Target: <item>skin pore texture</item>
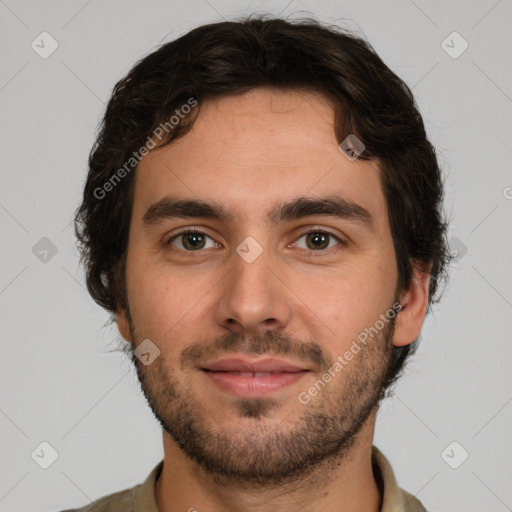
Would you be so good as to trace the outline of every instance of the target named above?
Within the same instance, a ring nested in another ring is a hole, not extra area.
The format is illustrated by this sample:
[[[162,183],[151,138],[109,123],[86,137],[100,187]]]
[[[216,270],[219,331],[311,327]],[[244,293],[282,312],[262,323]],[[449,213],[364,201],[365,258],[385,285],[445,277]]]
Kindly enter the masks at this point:
[[[325,510],[378,512],[382,498],[371,464],[371,447],[382,384],[394,346],[408,345],[418,337],[427,311],[428,274],[416,272],[410,290],[398,297],[396,258],[377,163],[346,158],[339,150],[334,131],[334,113],[331,104],[318,93],[260,88],[241,95],[206,100],[190,132],[170,145],[151,151],[137,167],[126,266],[127,310],[117,308],[116,319],[121,335],[135,347],[148,338],[161,351],[159,356],[147,366],[131,353],[144,393],[164,432],[164,466],[155,488],[160,512],[193,510],[215,512]],[[254,361],[267,357],[278,358],[306,370],[301,378],[282,388],[258,397],[238,396],[215,383],[202,368],[208,364],[231,355]],[[366,209],[372,222],[363,222],[360,216],[309,215],[278,220],[268,214],[301,197],[316,199],[339,196]],[[152,205],[167,198],[218,203],[231,215],[221,220],[209,217],[168,217]],[[361,332],[374,325],[399,300],[402,310],[383,326],[339,371],[332,371],[334,362],[348,350]],[[249,237],[253,255],[256,241],[262,253],[250,263],[236,249]],[[332,378],[305,402],[299,399],[331,368]]]

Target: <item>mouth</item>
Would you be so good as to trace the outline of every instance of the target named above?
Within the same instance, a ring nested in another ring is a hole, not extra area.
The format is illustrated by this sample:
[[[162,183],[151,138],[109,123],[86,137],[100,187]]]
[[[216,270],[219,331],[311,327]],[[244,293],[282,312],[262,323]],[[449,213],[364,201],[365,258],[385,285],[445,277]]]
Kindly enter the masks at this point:
[[[286,361],[272,358],[266,358],[255,361],[248,360],[243,358],[227,358],[203,365],[200,369],[207,378],[221,389],[231,394],[242,397],[260,397],[282,389],[298,382],[307,374],[311,372],[311,370]]]

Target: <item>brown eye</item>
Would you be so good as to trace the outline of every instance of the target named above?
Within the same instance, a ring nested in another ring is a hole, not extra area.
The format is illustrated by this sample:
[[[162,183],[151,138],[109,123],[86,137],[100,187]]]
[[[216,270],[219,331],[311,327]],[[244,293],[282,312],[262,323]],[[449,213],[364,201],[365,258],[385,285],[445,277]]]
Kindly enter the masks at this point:
[[[312,251],[318,251],[323,252],[327,249],[330,249],[339,245],[342,245],[343,243],[340,239],[331,233],[326,231],[318,230],[312,230],[302,235],[298,240],[305,239],[305,246],[301,244],[297,241],[294,245],[300,248]],[[332,242],[336,242],[333,245]]]
[[[204,233],[197,231],[185,231],[174,236],[167,241],[165,245],[171,245],[178,250],[186,251],[191,252],[200,250],[206,248],[207,239],[209,239],[214,243],[209,247],[215,247],[215,243],[209,236]]]
[[[187,233],[182,235],[183,239],[182,243],[184,247],[188,250],[194,250],[203,248],[205,244],[205,238],[202,234],[196,233]]]
[[[323,233],[310,233],[306,235],[306,243],[308,247],[314,250],[324,249],[328,247],[330,235]]]

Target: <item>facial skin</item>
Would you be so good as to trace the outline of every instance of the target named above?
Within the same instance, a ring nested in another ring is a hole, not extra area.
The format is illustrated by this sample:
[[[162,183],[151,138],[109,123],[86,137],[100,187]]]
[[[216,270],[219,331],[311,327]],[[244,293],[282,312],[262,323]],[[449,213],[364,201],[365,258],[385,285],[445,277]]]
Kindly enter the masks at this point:
[[[117,309],[116,318],[121,335],[135,347],[148,338],[160,349],[160,355],[148,367],[133,356],[145,396],[164,429],[164,468],[155,488],[160,511],[187,510],[194,506],[198,511],[297,510],[297,501],[311,511],[333,509],[379,511],[381,498],[371,467],[371,447],[379,396],[393,346],[407,345],[419,336],[427,307],[428,275],[417,273],[409,291],[398,298],[395,291],[398,276],[395,253],[376,162],[350,161],[339,151],[333,128],[333,109],[325,99],[314,93],[258,89],[240,96],[206,101],[191,131],[172,145],[151,151],[137,167],[126,270],[129,311]],[[200,368],[218,359],[235,354],[255,361],[267,356],[279,358],[308,370],[300,379],[286,387],[257,398],[240,397],[220,387]],[[373,220],[372,227],[358,219],[319,215],[279,221],[267,219],[267,212],[301,197],[317,199],[337,195],[368,210]],[[360,332],[372,326],[399,298],[402,309],[394,322],[389,322],[306,404],[298,400],[349,348]],[[221,203],[232,219],[160,217],[143,221],[147,210],[166,197]],[[260,245],[262,253],[249,264],[236,249],[249,236]],[[185,229],[196,229],[197,235],[182,235]]]

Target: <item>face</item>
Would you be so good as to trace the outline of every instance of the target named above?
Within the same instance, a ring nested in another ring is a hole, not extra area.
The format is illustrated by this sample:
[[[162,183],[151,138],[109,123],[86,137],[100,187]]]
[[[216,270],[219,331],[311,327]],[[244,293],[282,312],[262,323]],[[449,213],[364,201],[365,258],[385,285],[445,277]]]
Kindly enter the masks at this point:
[[[422,297],[408,306],[416,314],[395,320],[397,266],[377,163],[349,160],[340,152],[333,130],[334,116],[332,106],[318,94],[257,89],[243,95],[204,102],[191,132],[171,145],[151,151],[137,167],[126,268],[128,311],[118,310],[115,316],[121,333],[135,348],[148,338],[161,353],[149,366],[133,356],[141,384],[152,410],[176,445],[206,470],[238,481],[264,484],[279,483],[309,471],[321,461],[347,453],[378,403],[393,346],[412,342],[419,332],[425,305]]]

